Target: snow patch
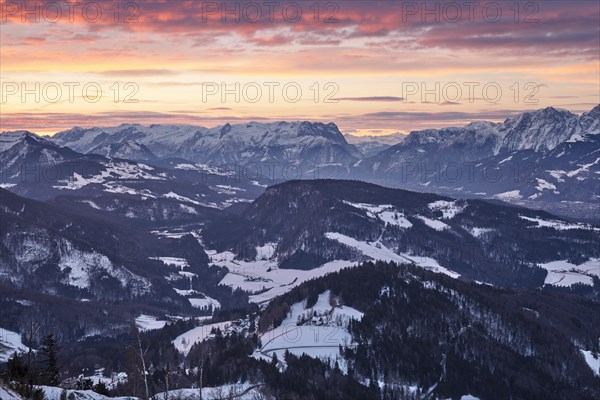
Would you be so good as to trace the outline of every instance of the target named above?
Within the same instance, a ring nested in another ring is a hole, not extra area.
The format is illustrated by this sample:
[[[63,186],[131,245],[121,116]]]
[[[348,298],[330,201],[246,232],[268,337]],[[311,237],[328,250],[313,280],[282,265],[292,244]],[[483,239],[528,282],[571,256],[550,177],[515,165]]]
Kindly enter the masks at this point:
[[[140,331],[147,331],[161,329],[166,325],[167,321],[161,320],[153,316],[142,314],[135,319],[136,325]]]
[[[463,205],[458,205],[456,201],[447,201],[439,200],[441,201],[436,201],[432,203],[428,204],[428,208],[434,211],[441,211],[443,215],[441,219],[451,219],[464,210],[465,206]]]
[[[6,362],[12,355],[15,352],[19,353],[28,351],[28,349],[21,341],[21,335],[15,332],[6,329],[0,328],[0,362]]]
[[[595,375],[600,377],[600,356],[597,355],[599,354],[593,355],[595,354],[590,351],[582,350],[580,350],[583,355],[586,362]]]
[[[546,220],[539,218],[535,218],[519,215],[519,218],[532,222],[536,222],[538,224],[533,228],[541,228],[545,227],[550,228],[557,230],[570,230],[574,229],[591,230],[600,230],[591,226],[587,224],[579,223],[570,223],[558,220]]]
[[[431,219],[424,216],[419,215],[415,216],[420,219],[429,227],[437,231],[443,231],[451,228],[450,227],[450,226],[438,220]]]

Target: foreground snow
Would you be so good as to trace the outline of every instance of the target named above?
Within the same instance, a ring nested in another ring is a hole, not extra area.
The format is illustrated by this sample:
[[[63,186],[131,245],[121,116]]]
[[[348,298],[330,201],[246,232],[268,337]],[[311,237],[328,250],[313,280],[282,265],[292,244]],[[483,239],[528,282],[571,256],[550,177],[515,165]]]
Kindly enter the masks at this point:
[[[260,386],[246,383],[241,384],[229,384],[217,387],[202,389],[202,399],[218,399],[233,398],[237,400],[252,400],[256,399],[259,393],[258,390]],[[195,388],[190,388],[186,389],[177,389],[168,392],[168,398],[165,393],[159,393],[152,397],[153,400],[178,399],[179,400],[193,400],[200,399],[199,393],[199,389]]]
[[[77,400],[132,400],[137,399],[130,396],[126,397],[108,397],[95,392],[91,390],[67,390],[67,396],[73,394]],[[39,386],[43,391],[46,400],[60,400],[61,394],[63,390],[62,388],[46,386]]]
[[[20,400],[23,398],[22,397],[7,387],[5,387],[1,382],[0,385],[0,399],[3,400]]]

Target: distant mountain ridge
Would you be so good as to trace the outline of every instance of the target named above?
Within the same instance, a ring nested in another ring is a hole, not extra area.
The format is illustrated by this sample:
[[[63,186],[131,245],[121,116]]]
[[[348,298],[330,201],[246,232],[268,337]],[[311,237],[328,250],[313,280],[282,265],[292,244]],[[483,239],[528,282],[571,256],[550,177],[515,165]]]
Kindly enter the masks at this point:
[[[110,146],[132,141],[144,146],[157,157],[166,158],[180,158],[211,165],[279,162],[300,165],[339,163],[349,166],[364,156],[353,146],[348,144],[335,124],[312,123],[306,122],[291,122],[231,124],[209,128],[195,126],[153,125],[146,127],[136,124],[105,128],[76,128],[58,133],[49,139],[56,144],[69,147],[83,153],[93,153]]]
[[[460,128],[431,129],[412,132],[400,143],[372,157],[362,160],[354,171],[354,176],[389,186],[470,197],[496,198],[531,207],[537,207],[575,216],[597,216],[600,191],[597,176],[600,172],[600,104],[590,111],[579,116],[568,111],[550,107],[537,111],[527,112],[499,123],[485,122],[475,122]]]

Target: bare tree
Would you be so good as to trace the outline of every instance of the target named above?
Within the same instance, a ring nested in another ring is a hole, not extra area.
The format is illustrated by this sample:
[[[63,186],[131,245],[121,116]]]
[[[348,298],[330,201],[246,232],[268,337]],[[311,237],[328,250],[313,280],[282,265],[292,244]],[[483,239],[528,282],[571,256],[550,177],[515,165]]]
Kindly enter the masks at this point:
[[[145,396],[145,400],[149,400],[149,391],[147,379],[147,370],[144,356],[147,353],[148,349],[144,349],[142,346],[141,338],[139,330],[137,326],[133,325],[131,330],[133,338],[133,343],[130,345],[135,354],[137,359],[135,363],[135,366],[142,379],[144,384]]]
[[[170,369],[167,365],[165,377],[165,389],[164,400],[169,400],[169,381]]]
[[[199,355],[198,379],[199,400],[203,400],[202,390],[203,388],[203,381],[204,365],[206,361],[210,356],[210,348],[203,343],[200,343],[197,345],[199,349],[198,353]]]
[[[27,370],[29,389],[29,394],[33,393],[34,382],[35,358],[33,355],[33,342],[34,338],[37,334],[41,326],[41,325],[31,319],[30,323],[30,327],[29,336],[27,340],[28,344],[28,372]]]

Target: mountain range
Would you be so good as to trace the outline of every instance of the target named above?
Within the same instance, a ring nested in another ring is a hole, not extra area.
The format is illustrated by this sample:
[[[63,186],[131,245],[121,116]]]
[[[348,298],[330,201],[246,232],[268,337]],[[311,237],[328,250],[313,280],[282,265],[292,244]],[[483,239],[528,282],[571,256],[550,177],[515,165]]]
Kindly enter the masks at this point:
[[[598,207],[600,163],[600,105],[581,115],[550,107],[517,115],[501,123],[477,122],[461,127],[415,131],[405,136],[392,135],[377,141],[377,137],[358,139],[341,133],[335,124],[296,122],[229,124],[213,128],[186,126],[127,124],[109,128],[74,128],[43,139],[26,132],[5,133],[1,142],[2,183],[12,184],[21,179],[15,166],[23,165],[24,158],[42,167],[78,157],[82,154],[124,159],[170,169],[193,169],[237,171],[243,180],[254,180],[264,185],[294,179],[342,178],[363,180],[388,186],[423,192],[433,192],[459,197],[496,199],[533,208],[543,209],[568,217],[597,222],[600,211]]]
[[[131,378],[113,385],[113,394],[142,396],[138,364],[131,361],[132,325],[143,347],[152,394],[169,388],[169,379],[183,397],[200,378],[208,385],[245,384],[248,390],[291,398],[400,399],[466,398],[532,398],[541,393],[548,399],[595,398],[600,391],[598,324],[600,293],[600,233],[598,214],[600,160],[600,105],[582,116],[551,108],[525,113],[500,123],[476,122],[463,127],[419,131],[383,140],[346,138],[334,124],[302,122],[253,123],[216,127],[123,125],[111,128],[74,128],[46,138],[26,131],[0,133],[0,361],[26,348],[28,328],[40,327],[32,342],[37,349],[44,334],[53,334],[63,347],[64,377],[72,377],[97,369]]]

